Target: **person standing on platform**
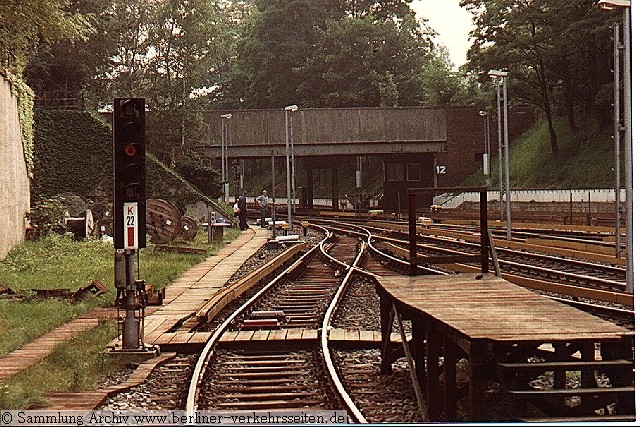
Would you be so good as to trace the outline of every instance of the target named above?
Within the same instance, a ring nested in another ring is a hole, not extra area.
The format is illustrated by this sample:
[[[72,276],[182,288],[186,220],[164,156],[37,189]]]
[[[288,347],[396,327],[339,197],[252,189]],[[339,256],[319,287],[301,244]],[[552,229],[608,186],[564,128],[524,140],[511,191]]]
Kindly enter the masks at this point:
[[[247,211],[246,194],[247,194],[246,190],[243,190],[242,195],[238,198],[239,218],[239,224],[240,230],[245,230],[249,228],[247,221]]]
[[[261,220],[260,222],[261,228],[265,228],[266,226],[266,219],[268,204],[269,200],[268,199],[267,190],[263,190],[262,194],[257,197],[256,196],[255,202],[259,205],[260,209]]]

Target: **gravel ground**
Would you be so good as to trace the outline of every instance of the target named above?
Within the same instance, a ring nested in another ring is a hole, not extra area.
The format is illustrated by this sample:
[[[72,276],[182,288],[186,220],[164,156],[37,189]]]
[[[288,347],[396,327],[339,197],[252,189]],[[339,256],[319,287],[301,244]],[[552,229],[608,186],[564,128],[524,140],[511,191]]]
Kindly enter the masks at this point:
[[[150,394],[147,386],[143,385],[117,395],[108,401],[103,409],[133,409],[137,408],[158,409],[162,408],[151,407]],[[261,248],[240,267],[229,279],[228,284],[235,283],[247,274],[260,267],[287,250],[288,246],[280,243],[277,247],[269,248],[265,245]],[[122,369],[108,374],[101,378],[96,384],[96,388],[103,388],[123,383],[135,370],[137,366],[129,364]],[[242,304],[248,297],[254,293],[256,289],[251,289],[246,293],[247,297],[238,299],[230,304],[217,315],[210,324],[202,325],[198,330],[213,330]],[[307,237],[304,237],[302,228],[294,226],[294,233],[298,233],[310,248],[323,238],[323,234],[319,231],[312,228],[308,229]],[[150,376],[157,375],[156,370],[163,369],[158,366]]]
[[[373,422],[416,422],[420,420],[405,359],[401,357],[393,366],[393,375],[381,376],[379,372],[380,354],[379,350],[356,350],[354,351],[334,351],[334,357],[342,364],[346,363],[360,371],[359,375],[363,376],[362,382],[366,384],[365,393],[355,393],[369,413],[364,414]],[[369,280],[359,277],[348,289],[345,297],[349,304],[338,308],[333,326],[340,328],[380,331],[379,298],[375,292],[375,285]],[[150,389],[165,388],[153,377],[147,385],[140,386],[120,394],[109,400],[102,409],[122,410],[129,409],[164,409],[168,407],[152,401]],[[254,257],[247,260],[231,278],[229,283],[235,283],[242,277],[282,253],[286,248],[284,244],[272,249],[261,248]],[[131,366],[102,379],[98,386],[103,387],[123,382],[133,370]],[[509,411],[509,401],[501,401],[487,409],[493,420],[502,420]],[[553,387],[553,374],[544,374],[531,381],[530,386],[540,389],[548,389]],[[306,241],[310,247],[323,237],[318,231],[310,229]],[[244,301],[236,301],[221,312],[217,319],[222,319],[235,310]],[[568,376],[567,377],[567,388],[579,387],[580,382],[579,376]],[[466,380],[464,376],[465,364],[464,359],[459,365],[459,380],[461,387]],[[500,385],[492,384],[488,393],[489,397],[498,391]],[[603,375],[597,378],[599,385],[608,385],[608,379]],[[215,327],[222,321],[215,319],[206,329]],[[615,407],[603,408],[603,412],[615,413]],[[158,367],[158,372],[151,373],[159,378],[165,376]],[[459,413],[460,419],[465,420],[464,410],[461,406]],[[405,331],[410,334],[410,324],[405,322]],[[294,227],[294,233],[302,234],[302,230]],[[398,332],[396,320],[393,331]],[[340,367],[341,372],[349,367]],[[251,289],[247,294],[252,294]]]

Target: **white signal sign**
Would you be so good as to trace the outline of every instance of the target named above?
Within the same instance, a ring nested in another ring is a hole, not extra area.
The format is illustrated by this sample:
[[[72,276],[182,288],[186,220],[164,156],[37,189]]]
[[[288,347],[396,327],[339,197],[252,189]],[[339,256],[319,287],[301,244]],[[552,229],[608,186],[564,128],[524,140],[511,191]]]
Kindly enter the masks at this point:
[[[126,202],[123,204],[124,224],[124,249],[138,249],[138,202]]]

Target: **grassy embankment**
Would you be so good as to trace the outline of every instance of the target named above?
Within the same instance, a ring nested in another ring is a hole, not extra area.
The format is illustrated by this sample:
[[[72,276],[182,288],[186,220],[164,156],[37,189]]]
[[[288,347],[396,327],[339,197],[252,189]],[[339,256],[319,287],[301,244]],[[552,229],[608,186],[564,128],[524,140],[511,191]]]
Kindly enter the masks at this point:
[[[546,121],[539,121],[522,136],[510,144],[510,183],[512,189],[601,189],[614,187],[614,148],[610,127],[604,130],[598,129],[595,119],[587,115],[577,118],[578,132],[573,134],[565,118],[556,118],[554,124],[558,137],[559,153],[555,157],[552,153]],[[498,155],[492,157],[491,168],[493,187],[497,190],[498,178]],[[484,185],[484,178],[481,170],[472,175],[464,185]],[[621,157],[622,171],[622,184],[624,187],[624,159]],[[492,146],[496,147],[497,141],[492,141]]]
[[[29,241],[16,247],[0,264],[0,284],[26,296],[20,299],[10,298],[0,298],[0,355],[6,354],[35,338],[96,307],[112,307],[116,292],[113,283],[113,244],[95,240],[73,241],[69,236],[51,236],[39,241]],[[46,391],[71,391],[92,390],[101,376],[120,367],[104,353],[107,344],[118,335],[115,321],[103,321],[98,327],[80,335],[68,344],[61,345],[50,357],[5,381],[0,381],[0,409],[38,407],[42,402],[41,392]],[[165,286],[191,266],[203,260],[208,255],[167,253],[156,251],[151,246],[140,251],[140,277],[157,288]],[[75,304],[65,300],[35,298],[32,289],[67,289],[74,291],[94,279],[102,281],[110,290],[107,294],[97,297],[92,297]],[[208,254],[217,253],[224,243],[206,244],[206,233],[199,232],[191,247],[207,248]],[[230,229],[225,234],[225,242],[235,239],[238,234],[238,229]]]

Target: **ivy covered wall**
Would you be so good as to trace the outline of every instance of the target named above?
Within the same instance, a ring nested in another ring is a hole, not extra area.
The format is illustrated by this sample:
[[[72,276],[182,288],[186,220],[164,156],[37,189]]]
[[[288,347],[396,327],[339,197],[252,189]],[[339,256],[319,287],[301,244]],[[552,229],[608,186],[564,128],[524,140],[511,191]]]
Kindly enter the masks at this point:
[[[34,172],[32,198],[48,197],[66,193],[72,193],[88,201],[109,205],[113,202],[112,190],[113,186],[112,135],[111,125],[102,116],[94,115],[88,112],[64,110],[35,110]],[[147,146],[146,175],[147,198],[161,198],[175,204],[183,211],[190,204],[202,201],[217,209],[223,209],[216,202],[200,192],[176,172],[169,169],[155,158]]]
[[[95,116],[86,112],[62,110],[35,110],[34,171],[32,194],[34,198],[50,196],[66,193],[72,193],[104,203],[110,202],[112,189],[112,139],[110,127]]]

